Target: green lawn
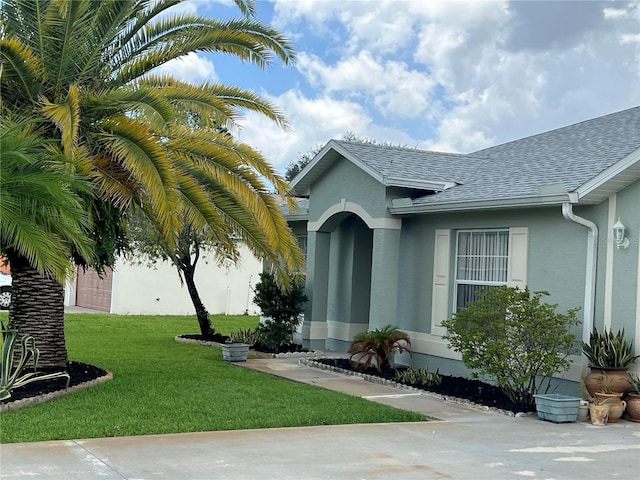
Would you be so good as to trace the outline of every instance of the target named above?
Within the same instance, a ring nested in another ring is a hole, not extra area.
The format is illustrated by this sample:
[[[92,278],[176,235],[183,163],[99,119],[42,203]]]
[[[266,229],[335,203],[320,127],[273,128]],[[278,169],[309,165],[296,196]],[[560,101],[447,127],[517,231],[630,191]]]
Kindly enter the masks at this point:
[[[176,342],[175,335],[198,332],[196,317],[166,316],[122,316],[103,314],[67,314],[66,331],[70,359],[96,365],[113,372],[114,379],[98,386],[85,389],[47,403],[0,414],[0,443],[48,440],[219,430],[356,423],[416,421],[425,420],[422,415],[394,409],[358,398],[266,375],[223,362],[220,349]],[[255,326],[257,318],[244,316],[214,316],[214,328],[223,333]]]

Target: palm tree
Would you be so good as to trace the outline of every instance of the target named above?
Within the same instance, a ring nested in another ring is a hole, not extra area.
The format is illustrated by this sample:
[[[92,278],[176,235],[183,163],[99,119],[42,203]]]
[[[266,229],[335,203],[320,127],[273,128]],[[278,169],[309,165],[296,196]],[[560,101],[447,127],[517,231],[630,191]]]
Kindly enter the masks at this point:
[[[85,207],[77,192],[90,187],[76,177],[65,166],[65,159],[54,145],[43,142],[34,125],[21,120],[14,120],[6,111],[0,121],[0,150],[2,154],[0,169],[0,248],[10,261],[13,275],[12,308],[27,320],[23,330],[39,329],[41,341],[55,345],[56,348],[43,351],[42,360],[48,365],[66,365],[66,349],[56,332],[61,328],[59,312],[48,310],[40,312],[40,304],[54,298],[62,288],[60,284],[72,267],[71,248],[88,255],[91,247],[88,231],[88,223]]]
[[[286,270],[296,268],[302,261],[301,253],[274,199],[268,194],[266,184],[284,198],[289,186],[257,151],[235,141],[220,128],[233,129],[243,108],[259,112],[285,128],[288,124],[276,107],[250,91],[226,85],[209,83],[194,85],[154,73],[155,69],[171,60],[198,51],[226,53],[265,68],[277,59],[286,64],[294,60],[293,48],[281,34],[255,19],[253,0],[235,0],[244,16],[225,21],[167,11],[181,0],[7,0],[3,2],[0,47],[2,102],[3,108],[46,122],[41,135],[57,142],[61,151],[72,160],[73,171],[91,182],[94,190],[87,204],[111,215],[93,215],[95,227],[109,237],[97,244],[102,248],[117,245],[120,217],[134,207],[141,209],[171,246],[180,230],[178,218],[185,218],[198,229],[206,227],[222,237],[232,232],[260,257],[277,266],[281,280],[287,279]],[[18,308],[10,310],[10,322],[24,329],[29,322]],[[196,129],[183,125],[184,111],[203,120],[204,127]],[[55,305],[62,309],[63,295],[60,290],[31,316]],[[99,261],[95,255],[75,255],[90,265]],[[38,328],[28,332],[38,339]]]

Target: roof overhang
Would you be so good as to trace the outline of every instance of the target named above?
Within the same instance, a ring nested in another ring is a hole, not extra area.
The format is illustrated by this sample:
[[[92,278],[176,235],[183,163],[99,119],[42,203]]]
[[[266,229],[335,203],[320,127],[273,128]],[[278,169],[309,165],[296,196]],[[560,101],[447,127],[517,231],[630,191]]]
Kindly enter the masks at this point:
[[[389,176],[383,178],[383,184],[388,187],[394,187],[411,188],[434,191],[442,191],[460,184],[452,181],[423,180]]]
[[[577,203],[577,195],[570,193],[560,193],[562,194],[541,195],[490,200],[464,201],[443,203],[415,204],[410,204],[404,199],[393,200],[392,204],[389,208],[390,213],[398,215],[455,212],[519,208],[560,205],[564,203]]]
[[[613,194],[618,192],[632,183],[640,179],[640,148],[639,148],[624,158],[584,184],[575,190],[579,198],[579,203],[584,204],[596,204],[603,201]]]
[[[335,140],[331,140],[323,148],[301,171],[290,183],[295,196],[308,197],[311,185],[339,158],[343,157],[386,187],[412,188],[439,192],[457,185],[455,181],[449,181],[409,178],[394,176],[384,176],[351,153]]]

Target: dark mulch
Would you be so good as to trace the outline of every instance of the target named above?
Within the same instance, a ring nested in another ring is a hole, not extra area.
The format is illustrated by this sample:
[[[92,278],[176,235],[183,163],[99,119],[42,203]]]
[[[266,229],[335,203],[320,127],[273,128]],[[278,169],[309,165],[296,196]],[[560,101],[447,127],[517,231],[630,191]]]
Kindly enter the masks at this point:
[[[66,386],[66,378],[58,378],[33,382],[12,391],[11,397],[7,399],[0,401],[0,403],[7,403],[26,398],[30,398],[64,389]],[[69,362],[66,370],[70,377],[69,387],[70,387],[94,380],[107,374],[107,371],[92,365],[79,362]],[[46,372],[46,370],[42,369],[38,371]],[[58,368],[52,371],[60,371]]]
[[[256,351],[264,353],[278,353],[301,352],[305,352],[309,351],[296,344],[292,343],[287,345],[283,346],[277,351],[271,347],[266,345],[260,344],[253,345],[251,348]],[[204,336],[200,334],[187,334],[179,335],[180,338],[192,339],[202,341],[208,341],[220,343],[226,343],[230,337],[217,333],[211,336]]]
[[[427,386],[419,385],[410,385],[416,388],[440,394],[469,400],[474,403],[514,412],[530,412],[535,411],[535,407],[515,404],[498,388],[492,385],[476,380],[460,377],[456,377],[441,375],[442,381],[440,385]],[[356,371],[349,359],[317,359],[318,362],[347,370]],[[356,370],[367,374],[379,376],[383,378],[394,380],[395,370],[391,369],[382,372],[378,372],[376,368],[372,367],[365,370]]]

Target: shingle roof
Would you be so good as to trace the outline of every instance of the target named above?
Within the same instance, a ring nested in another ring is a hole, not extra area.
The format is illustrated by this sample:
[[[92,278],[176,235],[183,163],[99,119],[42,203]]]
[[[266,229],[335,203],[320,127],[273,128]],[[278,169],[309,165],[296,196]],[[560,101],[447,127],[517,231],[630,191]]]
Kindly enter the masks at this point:
[[[485,157],[488,161],[472,171],[464,184],[434,195],[415,200],[414,204],[474,200],[482,200],[534,196],[538,194],[538,187],[561,184],[568,192],[574,191],[583,184],[636,150],[640,147],[640,106],[630,109],[507,143],[475,152],[472,156]]]
[[[456,186],[412,200],[414,206],[476,201],[499,201],[540,195],[539,187],[552,186],[557,190],[572,192],[610,167],[640,148],[640,106],[629,109],[467,154],[454,154],[333,140],[330,144],[336,145],[353,161],[360,162],[377,173],[381,179],[394,178],[397,185],[412,186],[416,181],[430,181],[449,182]]]
[[[392,147],[343,141],[334,141],[352,155],[368,165],[379,173],[382,177],[404,179],[408,181],[418,178],[426,180],[445,182],[461,182],[466,178],[465,173],[471,168],[478,168],[486,159],[470,155],[435,152],[397,147]]]

